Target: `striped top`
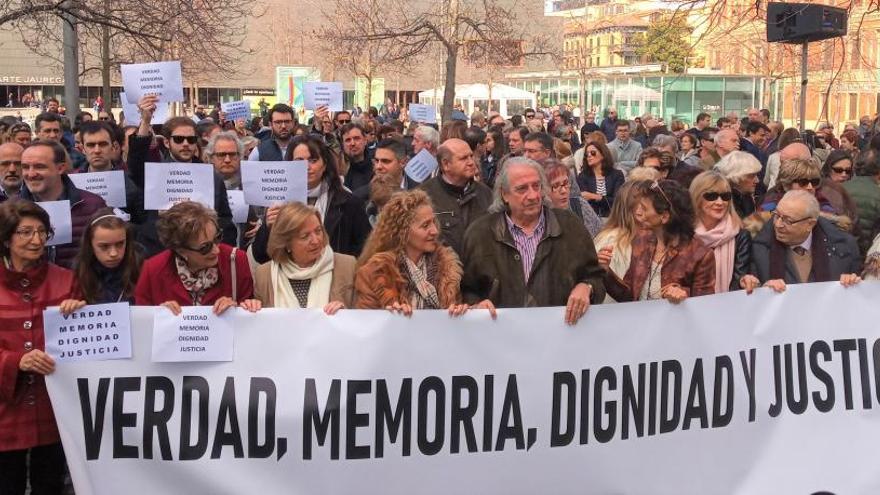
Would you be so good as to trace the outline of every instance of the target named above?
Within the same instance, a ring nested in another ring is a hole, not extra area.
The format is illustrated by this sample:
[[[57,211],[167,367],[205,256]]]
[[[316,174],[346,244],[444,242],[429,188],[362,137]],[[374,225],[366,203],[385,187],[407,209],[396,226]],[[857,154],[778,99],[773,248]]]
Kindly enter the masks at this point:
[[[544,234],[546,224],[545,217],[545,213],[542,211],[539,222],[531,235],[527,234],[524,230],[515,224],[509,215],[505,214],[505,219],[507,223],[508,229],[512,236],[522,262],[524,279],[527,284],[534,261],[538,246]]]
[[[596,194],[604,197],[607,195],[605,179],[604,177],[596,177]]]

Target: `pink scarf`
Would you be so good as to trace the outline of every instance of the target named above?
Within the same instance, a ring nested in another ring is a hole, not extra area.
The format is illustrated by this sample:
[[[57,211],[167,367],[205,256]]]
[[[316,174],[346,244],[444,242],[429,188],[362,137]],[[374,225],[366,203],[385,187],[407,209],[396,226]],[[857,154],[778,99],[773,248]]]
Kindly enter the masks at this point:
[[[733,274],[735,251],[735,238],[741,228],[734,225],[729,213],[721,222],[712,229],[707,231],[700,220],[698,220],[694,235],[714,251],[716,271],[715,293],[728,292]]]

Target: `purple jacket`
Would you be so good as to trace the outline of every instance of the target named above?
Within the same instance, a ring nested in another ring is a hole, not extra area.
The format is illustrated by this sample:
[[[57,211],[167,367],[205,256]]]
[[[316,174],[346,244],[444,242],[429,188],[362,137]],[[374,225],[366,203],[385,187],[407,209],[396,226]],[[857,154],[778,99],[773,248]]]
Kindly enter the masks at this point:
[[[66,199],[70,201],[71,205],[72,235],[72,242],[67,244],[54,246],[54,263],[65,268],[72,268],[75,257],[79,251],[82,237],[90,219],[97,210],[107,207],[102,197],[90,192],[76,188],[72,181],[65,175],[61,175],[64,186],[64,192],[60,199]],[[33,196],[23,183],[20,194],[21,198],[37,202]]]

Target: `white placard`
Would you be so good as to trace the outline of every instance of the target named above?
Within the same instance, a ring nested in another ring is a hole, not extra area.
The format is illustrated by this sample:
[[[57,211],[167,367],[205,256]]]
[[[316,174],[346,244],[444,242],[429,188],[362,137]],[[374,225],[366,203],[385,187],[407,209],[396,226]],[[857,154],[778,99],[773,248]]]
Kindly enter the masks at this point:
[[[185,201],[193,201],[201,203],[209,208],[214,209],[214,169],[212,165],[191,163],[158,163],[146,162],[145,167],[145,174],[144,209],[149,210],[166,210],[175,204]]]
[[[341,82],[305,82],[303,87],[304,107],[307,110],[314,110],[323,105],[328,106],[329,110],[333,112],[343,111],[343,88]]]
[[[437,159],[426,149],[423,149],[408,161],[405,167],[405,173],[412,179],[418,182],[422,182],[429,178],[438,165]]]
[[[233,342],[234,336],[230,316],[238,309],[230,308],[221,316],[214,315],[212,306],[188,306],[182,308],[181,315],[175,316],[167,308],[156,312],[153,327],[152,362],[232,361],[234,354]]]
[[[436,117],[436,110],[432,105],[417,104],[411,103],[408,107],[410,121],[415,122],[432,124],[437,122]]]
[[[124,170],[113,170],[111,171],[68,174],[68,176],[77,188],[91,192],[102,197],[107,205],[113,207],[127,207],[127,201]]]
[[[159,62],[136,64],[122,64],[120,67],[125,93],[129,103],[137,103],[144,95],[158,95],[161,102],[179,102],[183,100],[182,77],[180,61]]]
[[[128,303],[111,303],[86,306],[68,315],[62,315],[58,307],[49,307],[43,311],[46,345],[46,352],[58,361],[96,361],[131,358],[131,336],[130,307]]]
[[[241,161],[241,174],[245,200],[248,205],[261,206],[271,206],[286,202],[295,201],[306,202],[308,187],[308,169],[307,162],[303,160],[291,161],[270,162],[264,161]]]
[[[141,119],[140,111],[136,103],[128,103],[126,92],[120,92],[120,99],[123,111],[124,121],[124,125],[132,125],[139,126]],[[151,125],[160,125],[165,123],[169,117],[169,110],[170,104],[166,102],[158,102],[155,110],[151,119]]]
[[[226,115],[226,120],[235,122],[242,119],[247,123],[251,119],[252,113],[249,101],[243,100],[245,101],[238,101],[221,103],[222,110]]]
[[[247,222],[249,211],[249,205],[245,202],[243,190],[228,190],[227,191],[228,204],[232,212],[233,223],[242,224]]]
[[[47,212],[50,218],[50,223],[53,229],[54,233],[53,237],[47,241],[47,245],[51,246],[68,244],[72,242],[72,222],[70,200],[63,200],[59,201],[45,201],[35,203]]]

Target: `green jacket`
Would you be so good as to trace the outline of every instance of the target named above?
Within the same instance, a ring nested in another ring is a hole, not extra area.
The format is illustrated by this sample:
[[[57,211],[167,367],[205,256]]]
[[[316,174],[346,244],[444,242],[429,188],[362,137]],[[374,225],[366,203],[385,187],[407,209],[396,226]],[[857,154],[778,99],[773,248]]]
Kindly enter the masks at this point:
[[[462,256],[463,265],[462,296],[465,302],[475,303],[488,298],[497,307],[519,308],[524,307],[566,306],[571,289],[580,282],[592,284],[591,303],[597,304],[605,299],[604,271],[599,265],[593,241],[580,220],[571,211],[545,208],[546,222],[544,234],[537,248],[529,279],[526,284],[520,256],[506,222],[504,213],[491,213],[476,220],[468,229],[464,237]]]
[[[860,231],[858,241],[860,252],[864,256],[878,231],[880,219],[880,188],[873,177],[863,176],[857,176],[842,184],[857,207]]]

